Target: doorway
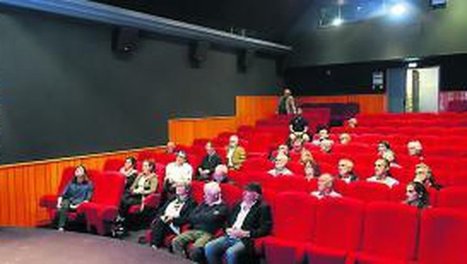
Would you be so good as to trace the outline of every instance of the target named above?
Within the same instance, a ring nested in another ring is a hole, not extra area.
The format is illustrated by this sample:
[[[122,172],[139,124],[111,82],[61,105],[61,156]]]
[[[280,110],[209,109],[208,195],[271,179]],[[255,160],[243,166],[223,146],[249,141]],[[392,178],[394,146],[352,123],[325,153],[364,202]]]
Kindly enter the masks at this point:
[[[415,68],[407,69],[406,79],[405,112],[438,112],[439,108],[439,78],[440,66],[435,67],[421,68]]]
[[[439,92],[440,70],[439,66],[434,67],[414,68],[395,68],[387,69],[386,74],[386,83],[389,112],[395,113],[412,112],[438,112],[439,108]]]

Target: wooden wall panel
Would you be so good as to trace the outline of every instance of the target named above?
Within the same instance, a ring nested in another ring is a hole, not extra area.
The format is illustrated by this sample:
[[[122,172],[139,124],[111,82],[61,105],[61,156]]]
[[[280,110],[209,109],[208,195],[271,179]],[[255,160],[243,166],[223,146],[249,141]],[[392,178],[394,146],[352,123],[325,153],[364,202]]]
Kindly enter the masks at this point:
[[[207,118],[199,118],[179,119],[175,119],[169,120],[169,139],[179,144],[186,145],[191,145],[194,139],[199,138],[206,138],[210,139],[216,137],[219,133],[224,132],[231,132],[235,131],[237,127],[237,123],[235,117],[209,117]]]
[[[123,158],[130,155],[136,155],[138,151],[152,149],[150,150],[161,151],[161,148],[145,148],[111,153],[106,153],[60,159],[41,161],[0,166],[0,226],[34,226],[45,223],[49,221],[48,216],[45,209],[39,207],[39,201],[42,196],[48,194],[56,194],[63,169],[70,166],[75,166],[83,163],[87,168],[101,170],[107,158]]]
[[[262,119],[267,118],[273,115],[277,111],[277,107],[279,98],[278,96],[236,96],[236,117],[238,126],[243,125],[255,125],[256,121]]]
[[[386,96],[383,94],[369,94],[367,95],[354,95],[332,96],[313,96],[301,97],[298,99],[299,103],[358,103],[360,106],[360,112],[362,113],[369,114],[382,113],[387,111],[386,102]]]

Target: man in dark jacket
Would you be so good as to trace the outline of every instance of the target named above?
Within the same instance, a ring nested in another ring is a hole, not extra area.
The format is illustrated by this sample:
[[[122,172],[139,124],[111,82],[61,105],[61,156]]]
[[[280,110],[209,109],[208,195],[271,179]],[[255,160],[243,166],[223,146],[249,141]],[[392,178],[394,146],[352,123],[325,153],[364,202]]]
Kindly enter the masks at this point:
[[[183,256],[188,255],[192,260],[199,261],[202,255],[204,245],[212,239],[215,233],[223,227],[228,213],[227,207],[221,198],[221,189],[218,183],[214,182],[211,182],[204,185],[204,202],[194,209],[189,218],[189,222],[191,227],[190,231],[186,231],[174,238],[172,242],[172,248],[174,253]],[[187,245],[193,241],[193,246],[191,251],[185,254]]]
[[[242,202],[236,205],[230,215],[226,231],[226,235],[210,242],[205,247],[205,252],[208,263],[213,264],[222,263],[222,257],[225,253],[226,264],[232,264],[240,263],[239,257],[243,254],[251,254],[254,249],[254,239],[268,235],[271,231],[272,227],[272,220],[270,207],[265,203],[261,199],[262,190],[260,185],[256,183],[250,183],[244,190]]]
[[[212,174],[213,174],[216,167],[217,166],[222,163],[222,161],[218,154],[216,152],[211,142],[207,142],[205,146],[206,154],[201,163],[201,164],[198,169],[198,179],[201,180],[209,180]]]
[[[158,248],[162,246],[165,237],[170,234],[180,234],[180,230],[183,225],[188,223],[188,218],[191,213],[196,207],[196,202],[190,195],[190,189],[191,187],[189,183],[177,183],[175,188],[176,194],[173,198],[167,201],[159,210],[156,217],[153,222],[151,228],[151,247]]]

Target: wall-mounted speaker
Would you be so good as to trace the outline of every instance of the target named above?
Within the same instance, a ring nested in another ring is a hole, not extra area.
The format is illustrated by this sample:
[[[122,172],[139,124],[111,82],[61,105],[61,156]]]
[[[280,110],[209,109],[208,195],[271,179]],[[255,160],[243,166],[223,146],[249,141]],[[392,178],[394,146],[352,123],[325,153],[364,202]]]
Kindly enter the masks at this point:
[[[244,72],[245,73],[253,66],[255,58],[255,50],[249,49],[245,49],[247,50],[241,50],[238,56],[238,61],[237,59],[238,64],[238,68],[240,72]]]
[[[139,30],[134,28],[126,27],[115,27],[112,33],[112,50],[117,53],[122,54],[130,54],[134,52],[137,48],[139,40]]]
[[[209,49],[210,49],[210,43],[207,41],[196,41],[190,45],[189,56],[190,63],[193,68],[201,68],[203,63],[206,62]]]

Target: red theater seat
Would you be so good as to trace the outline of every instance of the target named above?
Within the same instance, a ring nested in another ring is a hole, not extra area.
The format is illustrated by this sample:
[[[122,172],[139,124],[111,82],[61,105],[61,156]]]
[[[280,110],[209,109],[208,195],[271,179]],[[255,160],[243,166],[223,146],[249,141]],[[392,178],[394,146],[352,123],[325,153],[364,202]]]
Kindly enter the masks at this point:
[[[88,230],[93,226],[95,227],[98,234],[103,235],[106,233],[105,224],[114,220],[118,214],[118,210],[125,184],[125,180],[124,176],[117,172],[104,172],[93,178],[94,185],[94,192],[92,201],[83,205],[83,210],[86,217]]]
[[[363,202],[353,199],[343,198],[341,199],[324,199],[319,202],[316,214],[316,223],[313,242],[306,245],[306,253],[309,263],[330,263],[336,264],[341,263],[345,263],[349,253],[355,251],[358,247],[362,230],[363,216],[365,207]]]
[[[45,195],[41,197],[39,202],[40,206],[46,208],[51,220],[55,217],[56,213],[57,200],[59,196],[61,196],[67,185],[70,183],[74,176],[75,167],[68,167],[63,170],[61,179],[57,193],[53,195]],[[83,214],[83,207],[81,204],[76,211],[70,212],[68,214],[68,219],[75,220],[78,216]],[[95,170],[88,170],[87,171],[89,178],[95,187],[94,179],[99,177],[100,172]],[[95,198],[94,194],[91,200],[92,202]]]
[[[463,186],[461,187],[450,187],[441,189],[438,193],[437,200],[437,207],[445,207],[450,208],[467,209],[467,187]]]
[[[390,197],[390,188],[384,184],[362,181],[357,181],[348,185],[347,192],[347,196],[354,198],[359,199],[366,202],[381,201],[389,201]]]
[[[302,260],[304,252],[303,243],[312,241],[313,236],[313,232],[315,228],[315,215],[317,204],[317,200],[305,193],[284,192],[276,196],[275,204],[273,208],[273,218],[274,222],[273,229],[273,235],[264,239],[265,254],[267,263],[272,264],[276,263],[281,264],[294,263]]]
[[[103,171],[114,171],[118,172],[123,166],[125,162],[125,160],[123,159],[107,159],[104,164],[103,169]]]
[[[418,260],[418,264],[459,264],[466,263],[467,255],[465,240],[467,236],[467,215],[463,212],[458,211],[451,209],[436,208],[429,210],[425,210],[422,215],[421,220],[421,226],[419,243]]]
[[[418,210],[417,208],[398,203],[380,202],[375,202],[367,205],[366,213],[364,221],[364,229],[360,251],[350,258],[355,259],[355,263],[402,263],[414,260],[415,258],[418,223]]]

